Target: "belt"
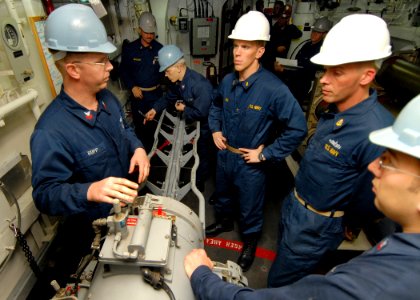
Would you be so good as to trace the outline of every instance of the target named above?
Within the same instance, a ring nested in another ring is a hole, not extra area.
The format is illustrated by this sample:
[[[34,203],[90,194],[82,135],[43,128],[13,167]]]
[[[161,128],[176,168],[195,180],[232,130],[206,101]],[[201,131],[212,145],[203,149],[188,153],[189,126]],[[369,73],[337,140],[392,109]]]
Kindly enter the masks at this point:
[[[299,203],[301,204],[307,209],[318,214],[323,216],[332,218],[336,218],[344,216],[344,211],[320,211],[316,209],[299,196],[295,188],[294,190],[294,194]]]
[[[243,152],[238,149],[231,146],[226,143],[225,145],[227,150],[233,153],[242,155],[243,154],[245,153]]]
[[[146,88],[142,87],[139,88],[143,91],[144,91],[148,92],[156,90],[160,85],[158,83],[158,85]]]

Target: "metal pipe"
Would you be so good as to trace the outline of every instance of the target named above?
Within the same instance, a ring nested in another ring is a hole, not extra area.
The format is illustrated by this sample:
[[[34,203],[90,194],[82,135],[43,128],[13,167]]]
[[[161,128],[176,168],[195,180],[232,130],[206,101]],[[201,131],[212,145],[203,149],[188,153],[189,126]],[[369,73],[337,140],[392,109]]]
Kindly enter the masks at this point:
[[[29,17],[37,16],[37,14],[35,12],[33,5],[34,4],[33,1],[29,0],[22,0],[23,7],[25,11],[26,16]]]
[[[35,101],[38,96],[38,91],[34,89],[28,89],[28,93],[0,107],[0,127],[6,126],[5,125],[3,118],[15,110],[32,101],[34,102],[32,105],[32,110],[35,117],[37,119],[39,118],[41,113],[39,107],[36,103],[36,101]]]
[[[119,8],[117,9],[116,5],[115,0],[110,0],[109,3],[109,8],[110,12],[109,14],[111,18],[111,20],[115,35],[115,42],[118,46],[119,53],[120,51],[120,45],[122,44],[121,31],[120,33],[119,19],[122,17],[117,15],[121,13],[119,13]]]

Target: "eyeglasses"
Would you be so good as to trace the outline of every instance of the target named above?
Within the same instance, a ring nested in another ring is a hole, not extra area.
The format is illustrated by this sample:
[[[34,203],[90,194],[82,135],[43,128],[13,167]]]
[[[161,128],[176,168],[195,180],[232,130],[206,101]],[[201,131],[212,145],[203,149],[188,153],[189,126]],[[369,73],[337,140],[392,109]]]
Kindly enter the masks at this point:
[[[71,63],[73,64],[83,64],[94,65],[101,66],[105,69],[106,66],[110,61],[108,57],[104,58],[102,62],[87,62],[75,61]]]
[[[417,175],[413,173],[400,169],[393,167],[383,163],[383,159],[379,160],[379,165],[380,169],[384,169],[396,172],[398,172],[411,176],[415,177],[420,179],[420,175]]]

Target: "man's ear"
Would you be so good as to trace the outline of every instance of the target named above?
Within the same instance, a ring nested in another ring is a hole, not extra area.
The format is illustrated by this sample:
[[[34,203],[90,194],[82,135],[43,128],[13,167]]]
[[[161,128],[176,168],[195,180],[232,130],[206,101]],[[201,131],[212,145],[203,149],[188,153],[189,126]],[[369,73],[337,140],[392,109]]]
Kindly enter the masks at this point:
[[[375,68],[373,67],[367,67],[364,71],[361,77],[360,84],[363,85],[368,85],[373,82],[373,81],[375,77],[377,72]]]
[[[80,74],[79,69],[76,64],[71,63],[67,63],[66,65],[65,63],[65,69],[68,76],[74,79],[80,79]]]
[[[256,58],[259,59],[262,57],[265,51],[265,47],[259,47],[256,54]]]

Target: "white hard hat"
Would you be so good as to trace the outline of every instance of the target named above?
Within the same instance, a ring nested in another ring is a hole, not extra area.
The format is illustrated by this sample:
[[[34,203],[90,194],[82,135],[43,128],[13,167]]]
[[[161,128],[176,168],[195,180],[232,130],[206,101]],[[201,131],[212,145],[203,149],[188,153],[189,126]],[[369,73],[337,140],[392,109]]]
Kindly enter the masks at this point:
[[[319,53],[311,58],[311,61],[316,64],[330,66],[334,66],[353,62],[372,61],[381,59],[391,55],[390,35],[386,23],[380,18],[376,16],[368,14],[354,14],[342,18],[328,33],[321,48]]]
[[[372,143],[391,149],[399,151],[420,159],[420,93],[406,105],[401,111],[392,126],[382,129],[371,132],[369,138]]]
[[[236,23],[231,35],[228,36],[229,39],[243,40],[250,41],[270,41],[270,26],[268,21],[264,14],[258,11],[249,11],[249,12],[241,16]]]
[[[156,22],[155,18],[152,13],[148,12],[143,12],[140,16],[139,22],[139,26],[144,32],[149,33],[155,33],[157,29]]]
[[[45,26],[45,40],[48,48],[55,50],[67,52],[88,52],[111,53],[117,49],[112,43],[108,41],[107,33],[103,24],[90,7],[80,4],[67,4],[55,9],[48,17]]]

